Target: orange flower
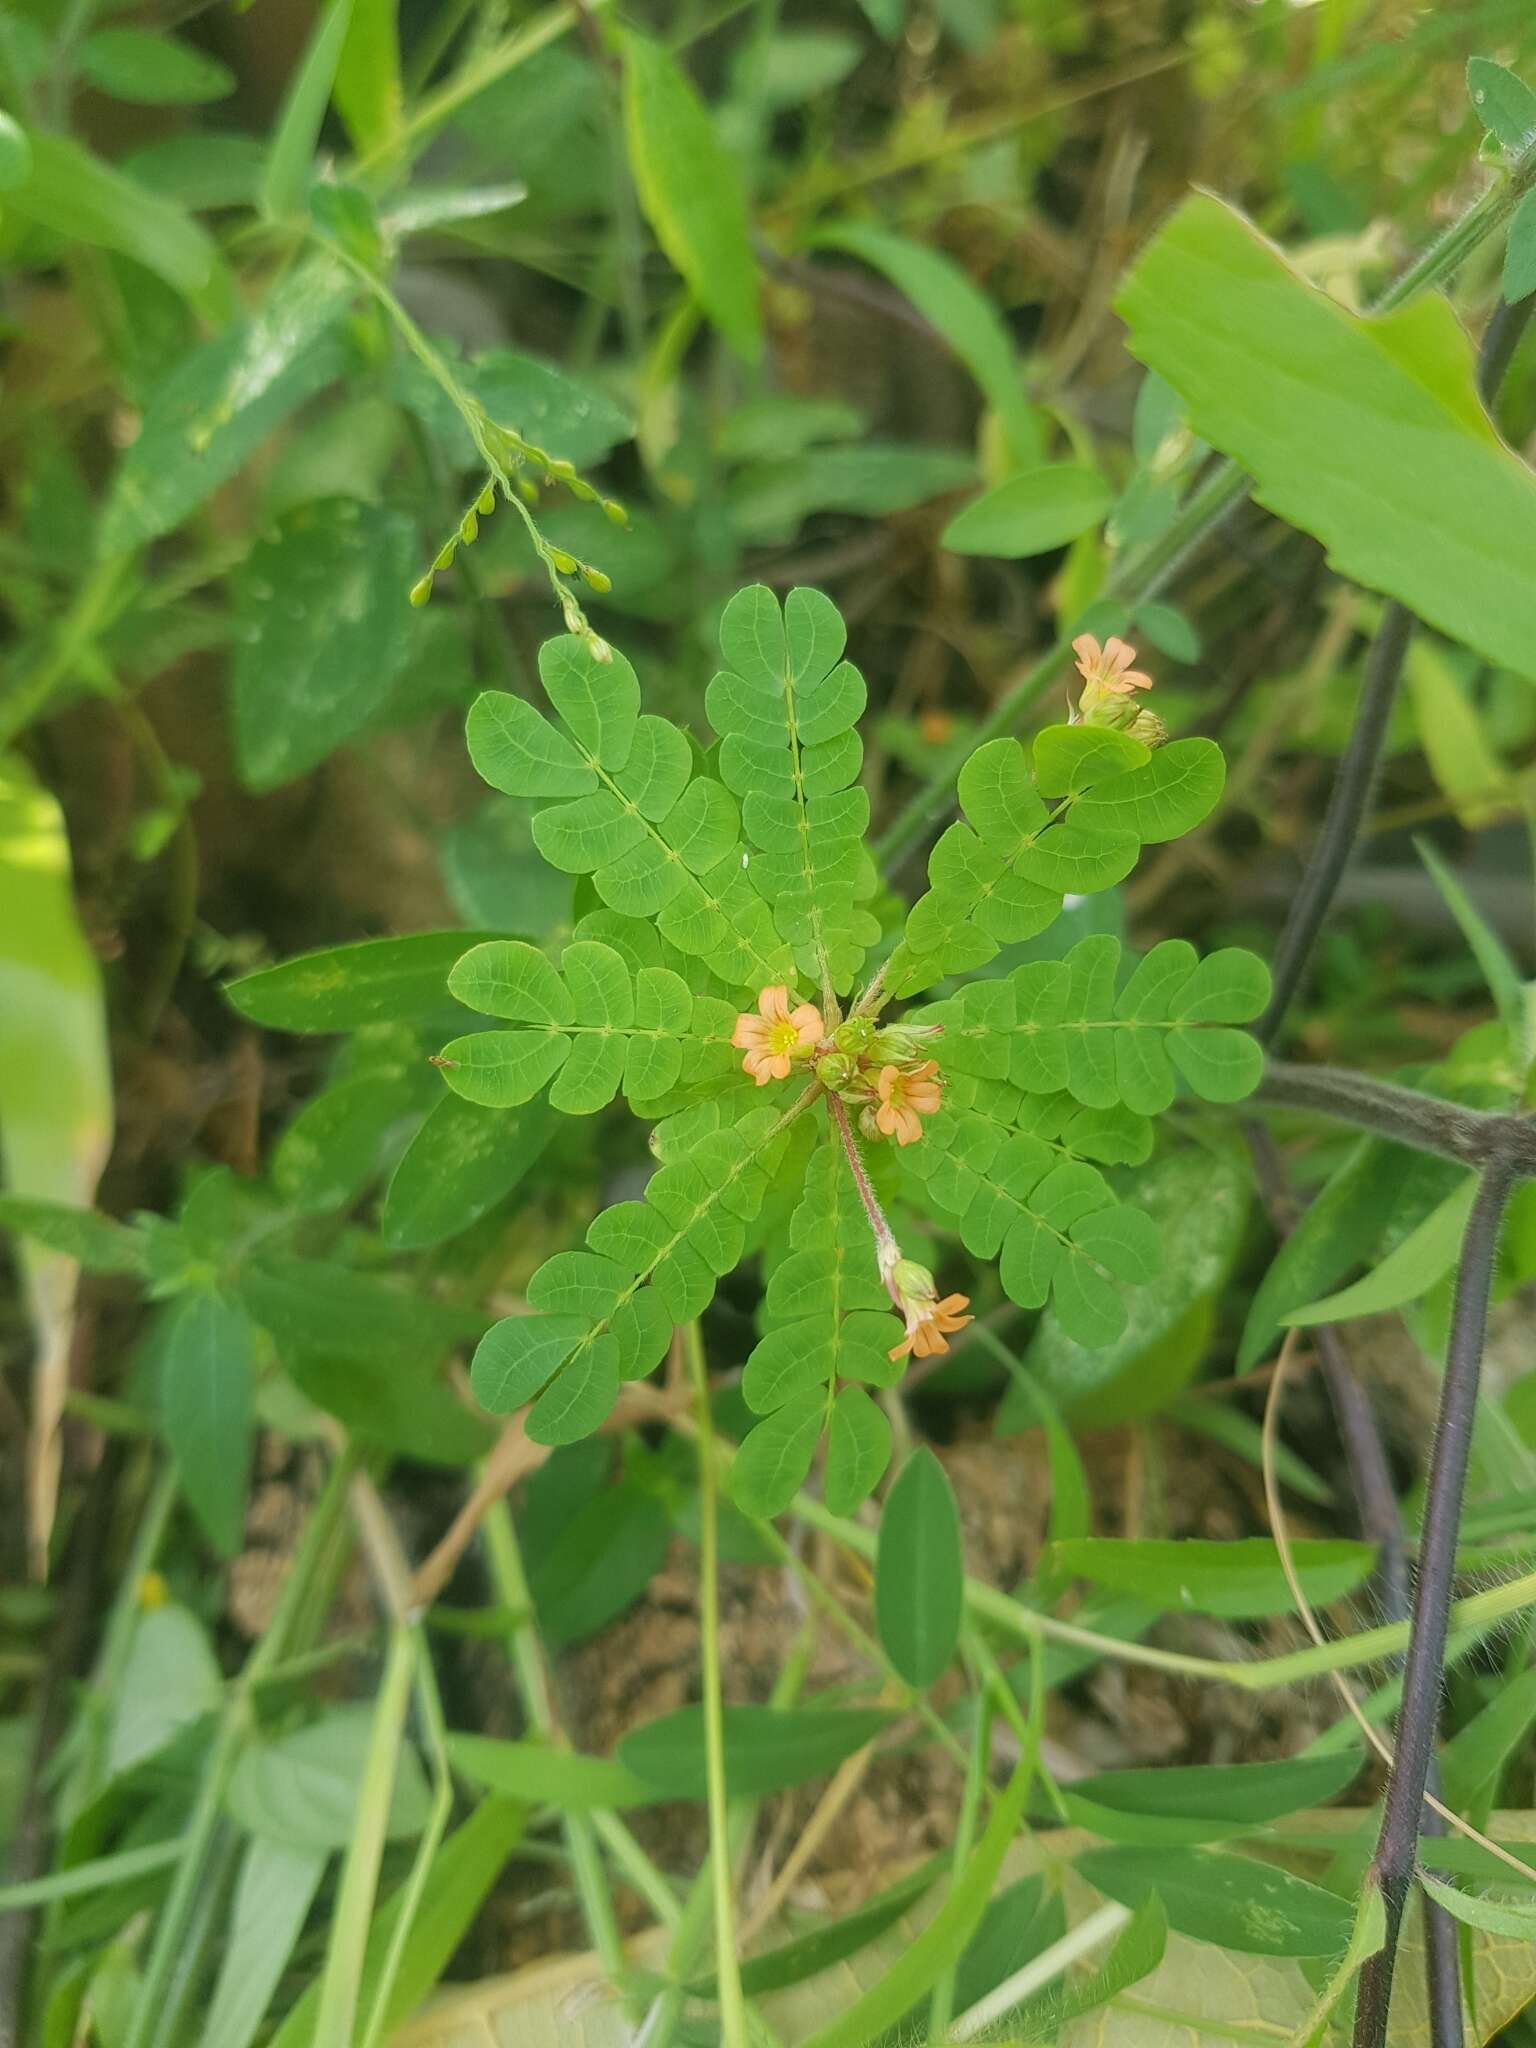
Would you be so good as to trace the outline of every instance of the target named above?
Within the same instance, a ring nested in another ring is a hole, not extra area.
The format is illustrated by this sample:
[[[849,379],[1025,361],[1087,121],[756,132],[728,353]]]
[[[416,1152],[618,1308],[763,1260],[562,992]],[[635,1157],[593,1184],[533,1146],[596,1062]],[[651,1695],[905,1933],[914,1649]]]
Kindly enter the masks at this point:
[[[908,1300],[904,1305],[907,1333],[903,1341],[889,1351],[889,1357],[894,1360],[910,1354],[922,1359],[948,1352],[946,1336],[962,1328],[974,1318],[961,1312],[968,1308],[969,1297],[953,1294],[942,1299]]]
[[[789,1077],[793,1059],[809,1054],[826,1033],[822,1015],[812,1003],[802,1003],[791,1009],[788,989],[781,984],[763,988],[758,998],[758,1014],[740,1013],[730,1043],[744,1051],[743,1069],[759,1086]]]
[[[916,1142],[922,1137],[921,1116],[934,1114],[941,1107],[941,1083],[933,1077],[938,1073],[937,1062],[929,1060],[905,1071],[893,1065],[882,1066],[877,1081],[878,1106],[875,1112],[875,1122],[882,1134],[895,1136],[901,1146]]]
[[[1111,636],[1102,648],[1094,635],[1084,634],[1074,640],[1073,647],[1079,672],[1089,690],[1105,695],[1129,697],[1136,691],[1153,687],[1152,677],[1131,668],[1136,658],[1135,649],[1119,638]]]

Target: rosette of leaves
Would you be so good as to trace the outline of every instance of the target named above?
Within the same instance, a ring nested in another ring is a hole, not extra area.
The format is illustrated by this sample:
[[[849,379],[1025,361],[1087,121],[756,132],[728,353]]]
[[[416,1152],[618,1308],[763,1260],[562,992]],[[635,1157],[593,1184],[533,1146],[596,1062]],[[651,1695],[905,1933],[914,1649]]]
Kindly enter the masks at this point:
[[[471,1101],[506,1109],[541,1095],[566,1115],[594,1114],[620,1095],[649,1124],[656,1167],[641,1197],[600,1212],[581,1245],[547,1258],[527,1286],[527,1311],[496,1323],[476,1350],[472,1384],[491,1412],[528,1408],[533,1439],[564,1444],[599,1427],[625,1381],[655,1369],[679,1325],[701,1315],[722,1276],[756,1250],[766,1255],[763,1331],[742,1380],[756,1423],[736,1463],[736,1496],[757,1513],[785,1506],[828,1430],[827,1494],[846,1512],[877,1483],[889,1454],[889,1428],[870,1392],[899,1378],[894,1320],[846,1143],[806,1059],[784,1082],[754,1087],[730,1042],[735,1018],[775,983],[819,1004],[827,1023],[945,984],[916,1022],[943,1026],[925,1045],[943,1075],[945,1102],[914,1145],[870,1145],[858,1163],[915,1229],[952,1231],[1020,1306],[1053,1304],[1064,1329],[1088,1345],[1111,1342],[1126,1323],[1125,1290],[1151,1278],[1159,1256],[1153,1227],[1104,1172],[1141,1161],[1178,1083],[1212,1102],[1234,1102],[1257,1083],[1261,1054],[1241,1025],[1263,1009],[1268,976],[1253,955],[1227,950],[1200,961],[1182,940],[1160,944],[1127,973],[1117,941],[1083,940],[1064,959],[963,980],[1058,917],[1065,896],[1108,887],[1128,874],[1142,846],[1184,833],[1209,813],[1223,786],[1222,756],[1208,740],[1180,740],[1154,751],[1123,732],[1078,725],[983,745],[960,773],[960,820],[934,846],[926,890],[897,933],[879,922],[857,722],[866,699],[836,607],[818,591],[756,588],[733,598],[720,623],[724,663],[704,701],[719,744],[707,748],[642,706],[630,663],[568,636],[546,644],[539,665],[548,711],[504,692],[482,695],[467,721],[472,759],[494,788],[538,802],[533,839],[553,866],[588,879],[595,900],[557,959],[515,940],[476,944],[451,971],[451,992],[489,1024],[447,1044],[440,1059],[447,1085]]]

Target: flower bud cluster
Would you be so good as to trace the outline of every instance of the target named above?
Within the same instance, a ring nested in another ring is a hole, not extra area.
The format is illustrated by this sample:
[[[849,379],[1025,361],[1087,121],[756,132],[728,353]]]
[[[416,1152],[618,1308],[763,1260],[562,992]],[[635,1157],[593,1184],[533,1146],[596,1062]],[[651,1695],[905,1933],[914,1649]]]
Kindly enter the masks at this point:
[[[822,1086],[858,1111],[861,1134],[876,1141],[893,1136],[902,1146],[921,1139],[923,1118],[941,1107],[942,1081],[936,1061],[923,1057],[927,1041],[937,1035],[939,1027],[878,1023],[872,1018],[855,1015],[827,1030],[821,1011],[812,1003],[794,1003],[787,988],[775,985],[760,992],[757,1011],[739,1014],[731,1042],[744,1052],[743,1067],[758,1085],[787,1078],[795,1068],[808,1068]]]

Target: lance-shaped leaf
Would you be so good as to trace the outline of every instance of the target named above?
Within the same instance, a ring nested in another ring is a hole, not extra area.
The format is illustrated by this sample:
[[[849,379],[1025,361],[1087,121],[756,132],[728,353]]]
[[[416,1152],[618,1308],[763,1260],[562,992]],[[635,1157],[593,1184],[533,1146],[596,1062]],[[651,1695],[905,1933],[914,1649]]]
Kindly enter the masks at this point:
[[[683,732],[665,720],[639,712],[639,687],[632,666],[618,653],[601,662],[578,636],[563,636],[544,643],[538,658],[542,682],[561,723],[557,726],[527,701],[504,692],[485,692],[472,705],[467,726],[470,753],[479,772],[492,786],[515,796],[561,799],[536,814],[534,840],[550,863],[568,873],[590,874],[602,902],[624,915],[656,919],[661,934],[681,952],[699,958],[732,987],[758,987],[793,978],[793,959],[746,868],[735,800],[716,779],[693,773],[693,753]]]
[[[585,1250],[557,1253],[536,1271],[526,1291],[532,1315],[508,1317],[488,1331],[475,1353],[471,1380],[478,1400],[491,1412],[507,1412],[533,1399],[527,1430],[535,1442],[571,1442],[596,1430],[611,1408],[622,1379],[644,1376],[662,1359],[675,1324],[697,1317],[713,1296],[716,1279],[736,1265],[744,1250],[746,1225],[757,1215],[780,1157],[789,1120],[758,1109],[735,1125],[706,1132],[685,1159],[663,1166],[647,1184],[644,1200],[619,1204],[600,1213],[588,1230]]]
[[[454,1040],[441,1054],[445,1078],[458,1095],[487,1107],[506,1108],[527,1102],[551,1081],[550,1104],[568,1114],[589,1114],[607,1105],[621,1088],[631,1102],[651,1101],[677,1086],[686,1062],[695,1080],[724,1080],[736,1063],[730,1045],[735,1013],[727,1002],[693,993],[678,975],[659,965],[633,969],[617,949],[597,939],[580,939],[566,947],[558,970],[539,949],[520,941],[493,941],[474,947],[457,962],[449,976],[450,991],[471,1009],[509,1021],[519,1028],[475,1033]]]
[[[1081,940],[1061,961],[1027,963],[1003,979],[976,983],[923,1013],[926,1021],[943,1025],[942,1060],[946,1070],[1006,1081],[1027,1094],[1065,1091],[1077,1102],[1100,1110],[1122,1105],[1142,1115],[1157,1114],[1173,1100],[1176,1070],[1197,1094],[1218,1103],[1240,1100],[1255,1088],[1262,1072],[1262,1052],[1252,1035],[1234,1027],[1259,1015],[1268,999],[1269,975],[1259,958],[1240,949],[1224,949],[1201,960],[1188,942],[1170,939],[1151,949],[1116,995],[1121,943],[1105,934]]]
[[[1155,1229],[1139,1211],[1118,1202],[1098,1169],[1082,1161],[1063,1161],[1049,1144],[1025,1132],[1008,1135],[981,1127],[975,1120],[943,1110],[925,1121],[924,1139],[909,1149],[903,1165],[925,1178],[929,1205],[956,1220],[963,1243],[977,1257],[997,1260],[1005,1292],[1022,1307],[1037,1308],[1052,1300],[1062,1326],[1081,1343],[1096,1346],[1112,1342],[1127,1322],[1118,1283],[1145,1283],[1157,1270],[1159,1250]]]
[[[1002,946],[1033,938],[1055,921],[1067,893],[1082,895],[1110,887],[1131,871],[1143,844],[1163,842],[1190,830],[1210,812],[1224,787],[1224,765],[1219,749],[1207,739],[1179,740],[1154,752],[1124,732],[1087,726],[1046,728],[1035,740],[1032,755],[1015,739],[992,740],[970,756],[959,774],[958,792],[964,817],[945,830],[929,859],[929,891],[914,907],[890,975],[897,994],[912,994],[943,977],[990,961]]]
[[[722,738],[719,773],[742,801],[743,829],[755,850],[750,866],[758,889],[771,905],[778,932],[793,946],[797,964],[820,988],[848,989],[880,927],[863,905],[873,895],[878,878],[862,839],[870,817],[867,793],[855,786],[863,752],[855,727],[866,701],[863,679],[842,657],[846,630],[836,608],[821,592],[792,589],[782,611],[772,591],[759,584],[742,591],[726,605],[719,640],[727,668],[713,678],[706,697],[707,714]]]
[[[838,1380],[885,1386],[898,1382],[903,1367],[888,1354],[902,1333],[878,1273],[873,1238],[839,1146],[826,1142],[811,1156],[801,1198],[792,1215],[785,1252],[769,1273],[764,1305],[764,1335],[750,1355],[742,1379],[743,1398],[756,1415],[772,1418],[789,1405],[802,1413],[802,1397],[815,1396],[817,1418],[803,1466],[786,1456],[786,1446],[800,1444],[800,1432],[781,1424],[768,1433],[780,1448],[770,1460],[758,1449],[737,1466],[738,1501],[756,1515],[781,1513],[801,1483],[823,1423],[832,1429],[840,1513],[856,1507],[879,1480],[889,1453],[889,1436],[873,1426],[859,1402],[838,1404],[833,1391]],[[760,1422],[745,1440],[744,1457],[765,1425]]]

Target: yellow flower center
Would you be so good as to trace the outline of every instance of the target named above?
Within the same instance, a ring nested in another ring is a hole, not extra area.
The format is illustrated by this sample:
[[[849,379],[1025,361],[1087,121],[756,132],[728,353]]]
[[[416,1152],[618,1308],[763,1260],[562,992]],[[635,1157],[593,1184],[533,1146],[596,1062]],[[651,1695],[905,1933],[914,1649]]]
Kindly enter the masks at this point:
[[[772,1024],[767,1034],[766,1043],[768,1051],[775,1055],[792,1055],[799,1049],[799,1030],[789,1019]]]

